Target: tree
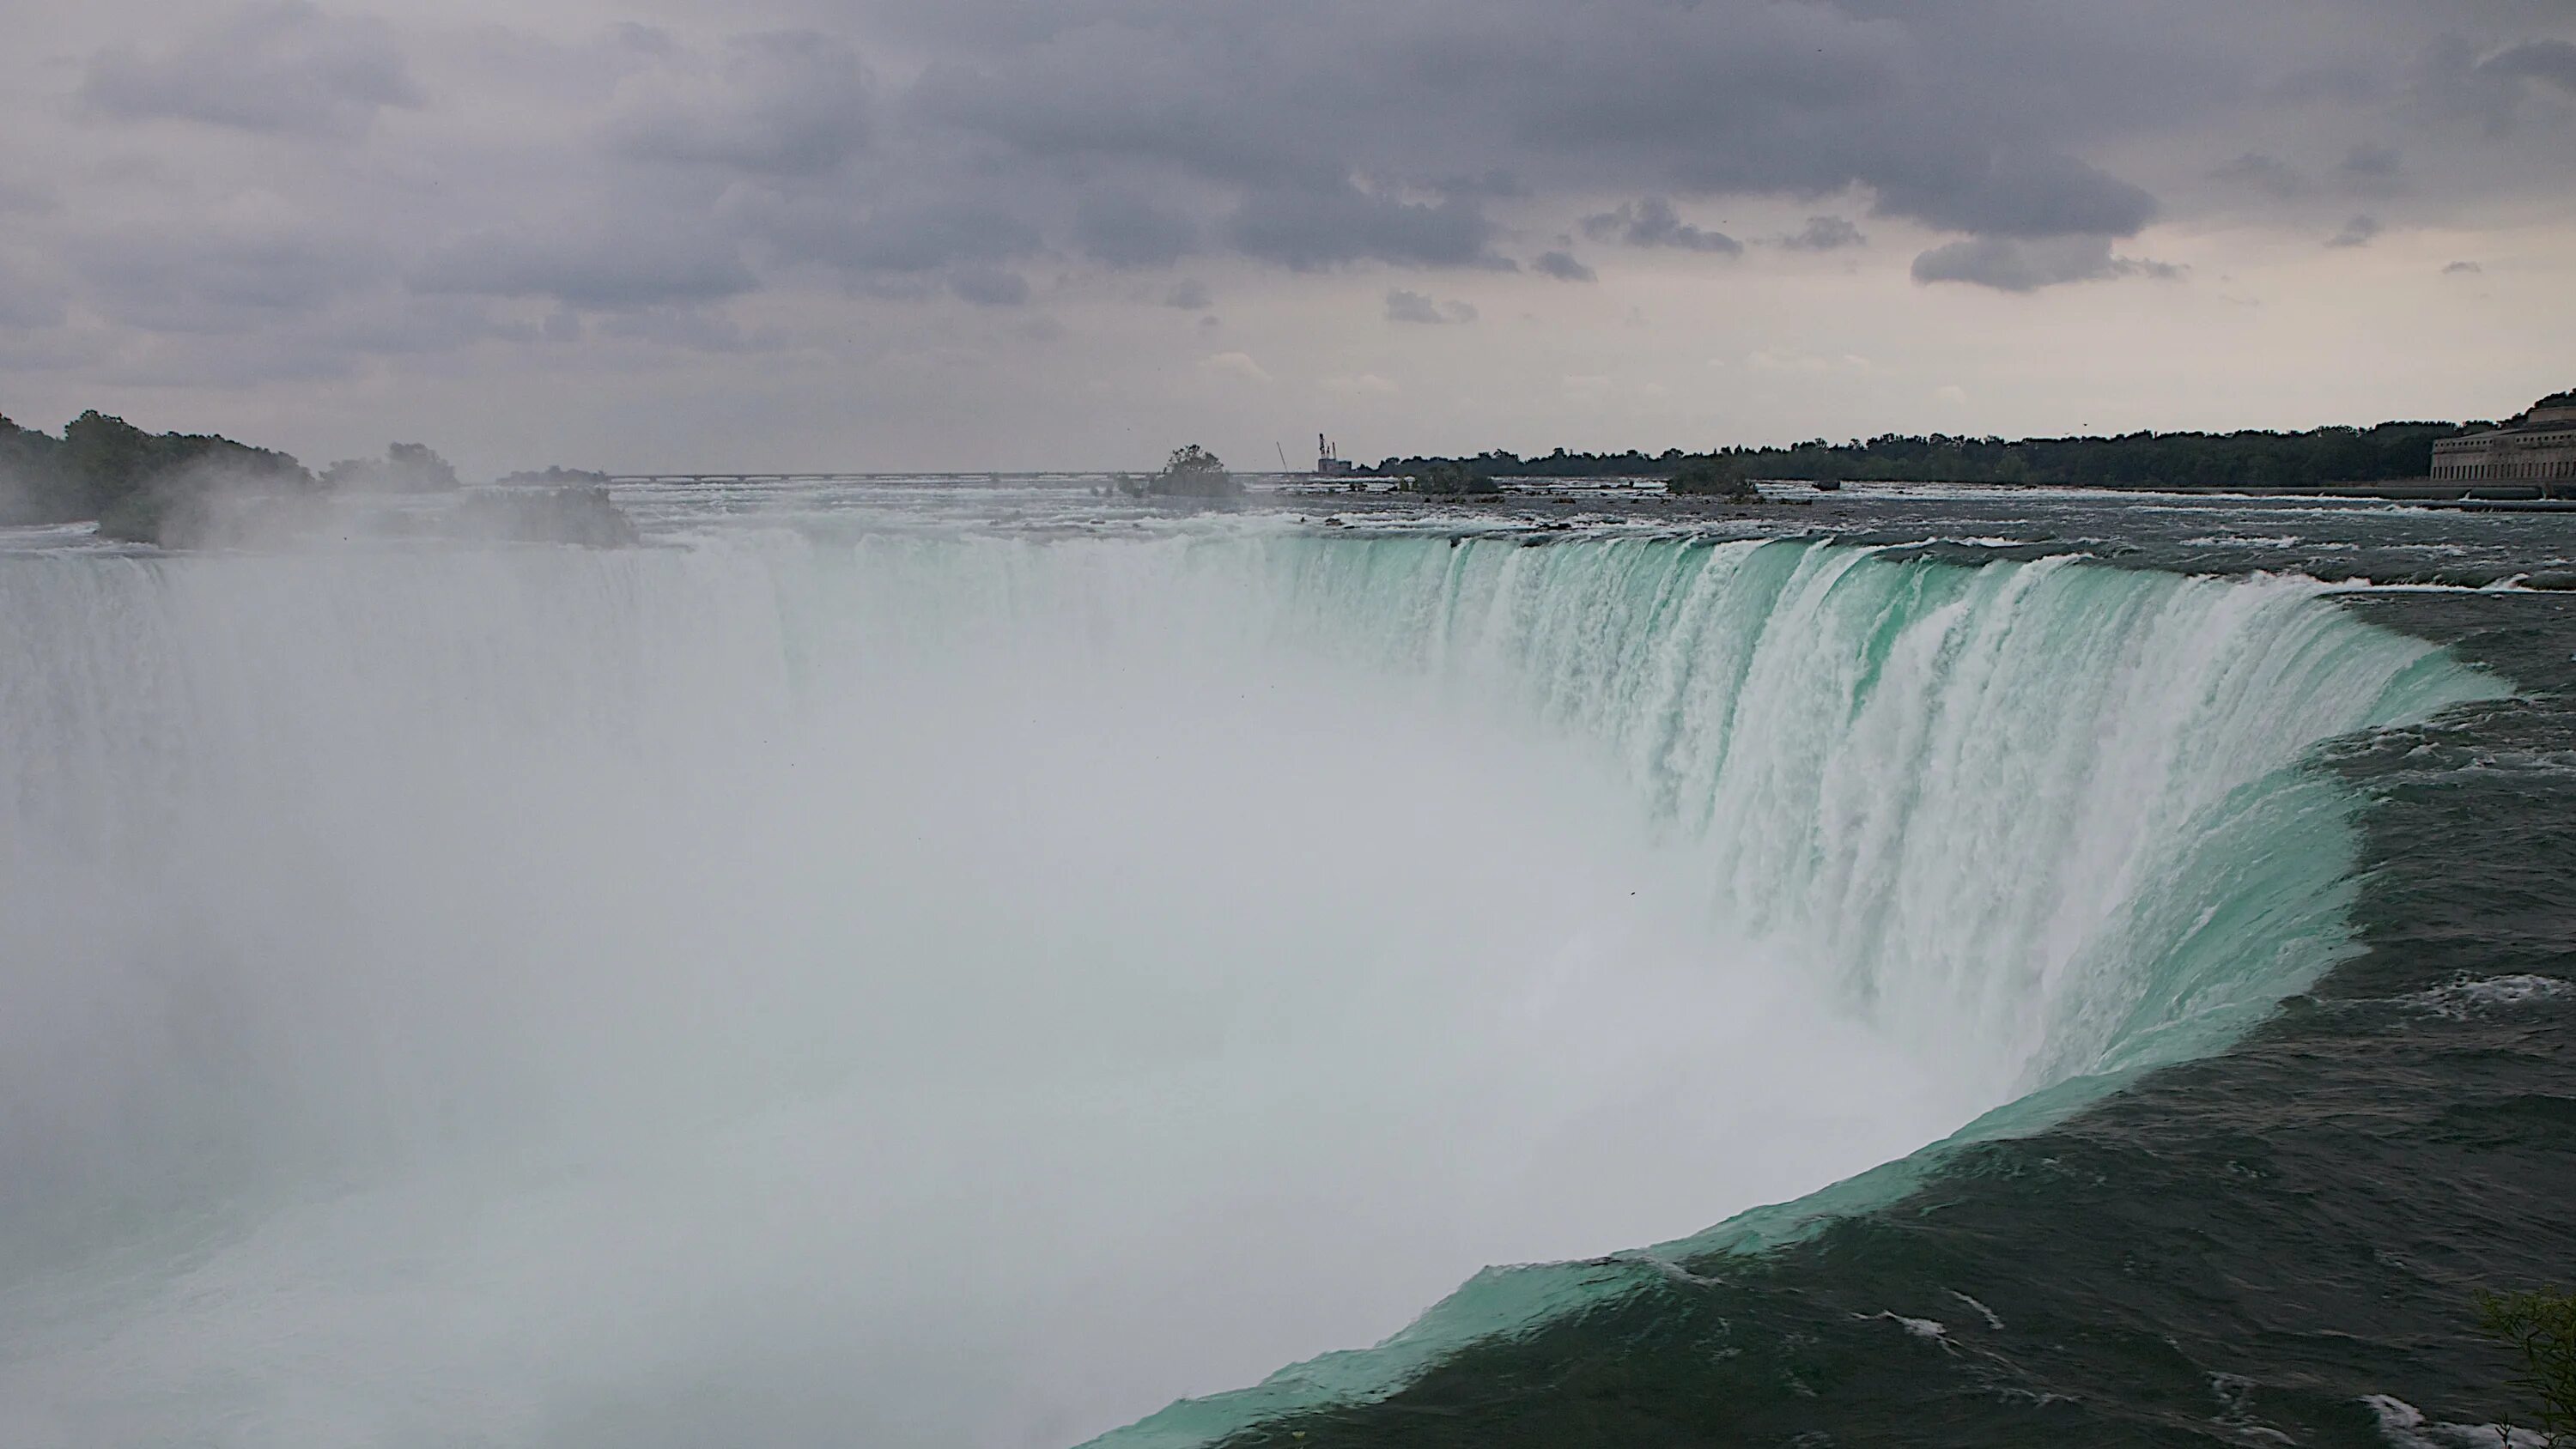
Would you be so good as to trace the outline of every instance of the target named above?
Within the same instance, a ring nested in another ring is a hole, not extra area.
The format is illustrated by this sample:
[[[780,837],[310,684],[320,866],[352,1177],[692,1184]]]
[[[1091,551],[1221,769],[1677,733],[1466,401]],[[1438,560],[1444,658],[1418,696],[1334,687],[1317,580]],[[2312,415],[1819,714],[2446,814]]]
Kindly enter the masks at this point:
[[[63,444],[43,432],[23,428],[0,415],[0,523],[36,523],[66,521],[80,516],[61,457]]]
[[[243,498],[298,494],[311,490],[314,478],[290,456],[210,435],[148,434],[121,419],[89,411],[65,426],[62,454],[78,517],[96,517],[103,537],[168,544],[197,531],[211,509]]]
[[[1197,444],[1189,444],[1174,450],[1165,467],[1148,482],[1146,492],[1156,496],[1199,498],[1227,498],[1239,496],[1242,489],[1217,456]]]

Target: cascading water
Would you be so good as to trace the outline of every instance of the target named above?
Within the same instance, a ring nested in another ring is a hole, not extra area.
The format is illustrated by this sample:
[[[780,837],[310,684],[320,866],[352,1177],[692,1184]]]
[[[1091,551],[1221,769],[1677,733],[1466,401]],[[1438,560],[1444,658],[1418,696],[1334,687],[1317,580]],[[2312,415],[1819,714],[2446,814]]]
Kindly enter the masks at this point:
[[[1803,544],[1328,538],[1253,525],[1151,540],[741,535],[681,549],[0,560],[0,1439],[16,1444],[1060,1444],[1307,1354],[1380,1336],[1481,1264],[1570,1257],[1675,1235],[1895,1160],[1989,1112],[1979,1132],[2042,1120],[2132,1069],[2213,1049],[2341,953],[2354,802],[2299,762],[2317,742],[2496,691],[2433,649],[2354,622],[2289,581],[2218,582],[2048,562],[1967,569]],[[1439,1348],[1594,1292],[1583,1273],[1487,1275],[1377,1354],[1341,1356],[1127,1430],[1131,1442],[1190,1442],[1280,1406],[1385,1387]],[[1696,1241],[1759,1239],[1778,1213]]]

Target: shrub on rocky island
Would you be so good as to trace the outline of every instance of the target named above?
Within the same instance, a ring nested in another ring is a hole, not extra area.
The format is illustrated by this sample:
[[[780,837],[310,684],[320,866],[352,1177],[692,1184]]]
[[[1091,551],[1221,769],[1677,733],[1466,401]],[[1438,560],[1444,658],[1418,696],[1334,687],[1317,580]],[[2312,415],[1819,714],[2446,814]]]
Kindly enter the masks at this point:
[[[1757,502],[1761,495],[1736,458],[1720,456],[1692,459],[1684,463],[1667,481],[1667,491],[1675,496],[1714,497],[1733,502]]]
[[[1199,445],[1190,444],[1174,450],[1163,469],[1145,482],[1145,492],[1151,496],[1202,499],[1239,497],[1243,490],[1218,457]]]
[[[472,540],[571,544],[592,547],[628,547],[641,541],[632,523],[602,487],[559,487],[482,491],[468,496],[454,512],[447,533]]]
[[[321,478],[326,487],[345,492],[393,492],[410,493],[452,491],[460,485],[454,467],[423,444],[394,443],[382,459],[343,459],[327,468]]]
[[[555,487],[589,487],[604,488],[612,482],[608,474],[590,470],[571,469],[551,465],[541,470],[524,470],[511,473],[496,480],[497,486],[510,487],[540,486]]]
[[[1446,461],[1432,463],[1407,476],[1407,490],[1430,496],[1487,496],[1501,493],[1501,486],[1494,478],[1463,463]]]

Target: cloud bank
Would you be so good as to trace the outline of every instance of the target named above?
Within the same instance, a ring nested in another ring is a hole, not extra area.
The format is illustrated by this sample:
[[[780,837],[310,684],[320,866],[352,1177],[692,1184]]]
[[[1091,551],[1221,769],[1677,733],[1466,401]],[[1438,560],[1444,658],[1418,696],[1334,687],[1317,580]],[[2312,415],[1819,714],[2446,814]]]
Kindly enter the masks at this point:
[[[2354,250],[2576,194],[2576,15],[2536,0],[2475,0],[2437,9],[2364,0],[2287,0],[2256,12],[2219,0],[2070,5],[2027,0],[1599,0],[1318,0],[1294,7],[1208,0],[665,0],[648,25],[600,0],[537,11],[481,4],[103,0],[26,17],[0,110],[20,146],[0,164],[0,370],[214,388],[512,357],[560,371],[647,369],[661,353],[743,356],[747,338],[840,359],[905,329],[1017,326],[1021,341],[1061,334],[1057,313],[1116,297],[1143,315],[1201,312],[1221,285],[1232,324],[1291,294],[1348,296],[1345,323],[1394,292],[1504,311],[1497,288],[1605,298],[1650,319],[1658,289],[1801,268],[1909,280],[1930,295],[2069,296],[2224,273],[2225,256],[2174,254],[2171,236],[2269,236]]]

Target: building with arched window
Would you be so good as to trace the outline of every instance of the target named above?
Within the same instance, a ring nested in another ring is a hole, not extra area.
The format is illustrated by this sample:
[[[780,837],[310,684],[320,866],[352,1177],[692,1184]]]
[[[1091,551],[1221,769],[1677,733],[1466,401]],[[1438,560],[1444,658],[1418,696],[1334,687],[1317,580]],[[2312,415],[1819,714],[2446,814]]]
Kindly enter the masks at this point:
[[[2538,488],[2545,496],[2576,495],[2576,390],[2547,396],[2505,427],[2433,443],[2432,480],[2437,483],[2524,484]]]

